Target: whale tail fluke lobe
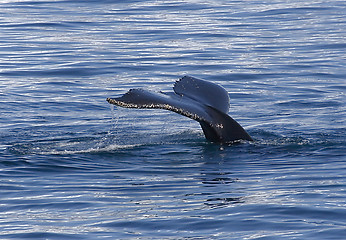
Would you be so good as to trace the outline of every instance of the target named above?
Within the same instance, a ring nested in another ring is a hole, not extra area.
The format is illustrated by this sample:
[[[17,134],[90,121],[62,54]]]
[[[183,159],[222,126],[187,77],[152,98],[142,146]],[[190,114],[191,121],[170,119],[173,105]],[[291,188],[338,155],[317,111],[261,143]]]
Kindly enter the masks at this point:
[[[227,114],[229,107],[229,97],[227,91],[219,85],[209,82],[191,77],[185,76],[175,83],[174,88],[174,93],[167,93],[157,92],[141,89],[132,89],[122,96],[117,98],[107,98],[108,103],[127,108],[147,108],[164,109],[172,111],[195,120],[199,122],[206,137],[210,142],[229,143],[236,141],[243,140],[253,141],[250,136],[236,121]]]
[[[184,77],[178,80],[174,85],[173,89],[175,93],[179,95],[188,97],[205,105],[215,108],[224,113],[228,113],[230,102],[229,96],[227,91],[222,87],[214,83],[199,79],[188,76],[184,76]]]

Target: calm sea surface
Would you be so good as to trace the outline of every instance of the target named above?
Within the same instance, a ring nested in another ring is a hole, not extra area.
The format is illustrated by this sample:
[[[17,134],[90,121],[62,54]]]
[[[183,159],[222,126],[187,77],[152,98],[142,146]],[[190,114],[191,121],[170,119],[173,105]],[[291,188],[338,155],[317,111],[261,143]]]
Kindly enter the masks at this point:
[[[345,239],[346,233],[346,4],[343,0],[324,1],[274,0],[225,1],[221,0],[161,1],[24,1],[7,0],[0,2],[0,239]],[[229,146],[221,146],[207,142],[197,122],[168,111],[111,108],[105,98],[119,96],[131,88],[141,87],[156,90],[171,91],[174,82],[186,74],[218,83],[226,88],[231,98],[230,114],[251,134],[255,141]]]

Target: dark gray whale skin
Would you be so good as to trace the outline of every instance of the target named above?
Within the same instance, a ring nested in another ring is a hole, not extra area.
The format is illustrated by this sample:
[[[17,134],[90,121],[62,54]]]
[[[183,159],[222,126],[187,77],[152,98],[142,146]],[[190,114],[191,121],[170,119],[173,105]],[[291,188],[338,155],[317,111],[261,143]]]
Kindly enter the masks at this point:
[[[184,76],[174,84],[173,88],[174,92],[167,93],[157,92],[141,89],[132,89],[122,96],[117,98],[107,98],[107,101],[111,104],[127,108],[145,108],[164,109],[172,111],[195,120],[199,122],[207,140],[217,143],[233,143],[242,140],[252,141],[250,135],[232,118],[228,114],[230,101],[228,93],[224,88],[216,84],[203,80],[188,76]]]

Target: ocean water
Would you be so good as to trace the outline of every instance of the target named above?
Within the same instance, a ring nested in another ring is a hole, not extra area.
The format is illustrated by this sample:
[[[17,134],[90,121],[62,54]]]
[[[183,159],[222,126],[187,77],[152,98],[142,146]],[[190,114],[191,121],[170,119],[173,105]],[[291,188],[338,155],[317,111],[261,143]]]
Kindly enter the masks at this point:
[[[180,1],[145,1],[141,0],[119,1],[31,1],[7,0],[0,3],[0,207],[0,239],[344,239],[346,234],[346,93],[346,1],[251,0],[247,1],[200,0]],[[175,81],[186,74],[218,83],[226,88],[231,98],[230,115],[242,125],[256,141],[232,145],[220,145],[207,142],[197,122],[168,111],[112,108],[105,98],[119,96],[131,88],[171,91]]]

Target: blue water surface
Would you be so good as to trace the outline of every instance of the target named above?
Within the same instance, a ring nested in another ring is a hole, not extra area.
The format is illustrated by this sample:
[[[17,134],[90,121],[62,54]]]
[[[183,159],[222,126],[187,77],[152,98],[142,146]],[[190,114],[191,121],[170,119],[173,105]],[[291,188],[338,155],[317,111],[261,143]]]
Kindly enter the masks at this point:
[[[346,234],[346,96],[346,3],[340,0],[324,1],[272,0],[227,1],[221,0],[199,1],[146,1],[140,0],[118,1],[41,1],[9,0],[0,2],[0,191],[0,239],[344,239]],[[171,92],[174,82],[186,74],[218,83],[228,91],[231,99],[230,115],[246,129],[256,141],[222,146],[207,142],[197,122],[168,111],[112,108],[105,98],[119,96],[129,89],[138,87]]]

